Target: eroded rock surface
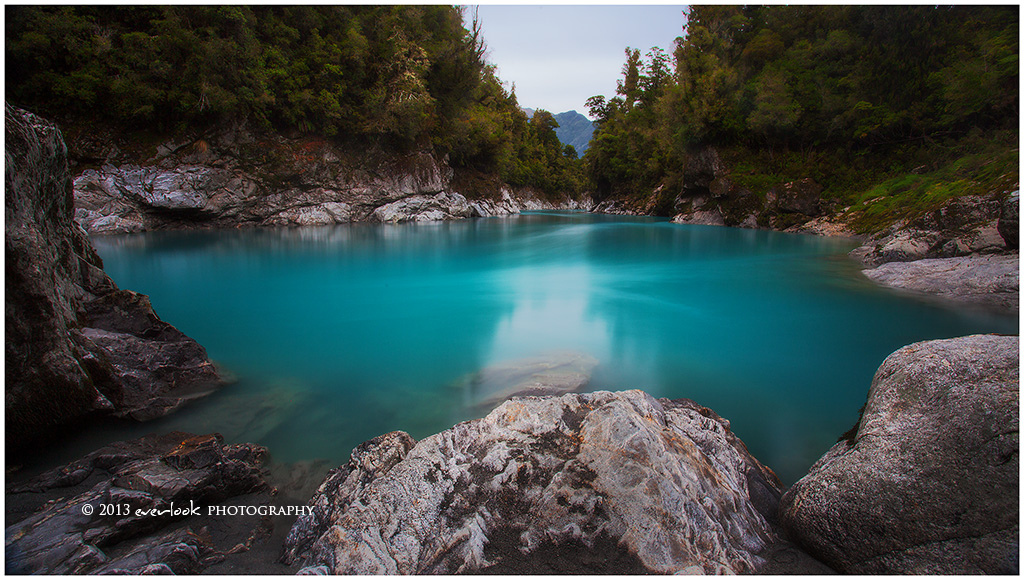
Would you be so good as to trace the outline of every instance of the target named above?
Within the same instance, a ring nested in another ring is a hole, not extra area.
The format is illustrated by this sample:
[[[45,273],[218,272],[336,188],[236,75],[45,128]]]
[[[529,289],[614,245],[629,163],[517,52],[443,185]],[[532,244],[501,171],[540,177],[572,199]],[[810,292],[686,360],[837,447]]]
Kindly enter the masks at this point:
[[[841,572],[860,574],[1016,574],[1019,558],[1019,336],[980,335],[912,344],[891,354],[877,371],[854,439],[837,443],[783,497],[779,515],[787,532],[806,549]]]
[[[203,347],[158,318],[145,296],[119,289],[102,270],[102,263],[82,229],[72,220],[73,202],[65,145],[58,129],[46,120],[7,105],[5,113],[6,152],[5,165],[6,198],[5,361],[5,440],[9,458],[91,415],[113,414],[144,419],[164,414],[221,382]]]
[[[1016,252],[1000,255],[977,255],[940,259],[924,259],[911,262],[891,262],[863,272],[868,278],[883,285],[942,297],[1010,312],[1019,312],[1019,256]]]
[[[782,543],[773,526],[781,486],[773,473],[755,460],[717,414],[688,400],[656,400],[639,390],[514,399],[506,402],[482,419],[463,423],[418,442],[398,431],[367,441],[353,452],[351,461],[330,473],[310,502],[314,513],[297,521],[286,541],[285,562],[300,562],[306,573],[368,574],[538,571],[528,563],[546,561],[554,552],[563,554],[561,571],[611,571],[586,564],[614,562],[618,572],[751,572],[767,564],[765,557]]]
[[[128,138],[101,130],[74,140],[71,145],[76,156],[99,166],[85,167],[74,181],[77,220],[89,233],[121,233],[170,228],[256,226],[328,225],[354,222],[398,222],[437,220],[512,214],[527,209],[574,208],[580,204],[568,199],[553,205],[526,191],[514,192],[506,187],[493,194],[455,187],[452,167],[427,150],[402,153],[383,151],[357,143],[340,143],[317,138],[290,138],[253,131],[242,125],[221,128],[206,135],[190,135],[160,144],[150,153],[128,156],[129,143],[115,144]]]
[[[260,516],[208,517],[207,507],[241,499],[243,505],[257,506],[270,504],[273,493],[265,481],[262,469],[268,451],[252,444],[225,445],[219,435],[196,435],[176,432],[161,436],[150,436],[134,441],[113,443],[65,466],[47,472],[27,482],[7,487],[6,500],[8,524],[5,531],[5,571],[16,574],[128,574],[161,573],[192,574],[234,552],[244,551],[266,531]],[[225,518],[231,530],[210,532],[213,525],[223,526]],[[176,511],[196,513],[170,514],[172,506]],[[109,514],[111,507],[121,512]]]
[[[904,262],[924,259],[958,257],[974,254],[997,254],[1013,248],[1004,238],[1013,229],[1012,220],[1016,206],[1012,194],[1009,198],[970,196],[955,198],[938,209],[910,222],[903,221],[893,225],[889,230],[876,235],[861,247],[850,254],[870,267],[891,262]]]

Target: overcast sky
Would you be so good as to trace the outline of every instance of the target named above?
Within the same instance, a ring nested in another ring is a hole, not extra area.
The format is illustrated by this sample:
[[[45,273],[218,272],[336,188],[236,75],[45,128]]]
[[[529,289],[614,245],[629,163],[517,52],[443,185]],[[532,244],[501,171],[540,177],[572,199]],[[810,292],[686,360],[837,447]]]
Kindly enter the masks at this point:
[[[514,82],[519,105],[523,107],[545,109],[553,113],[575,110],[586,116],[585,100],[594,95],[613,96],[625,59],[625,47],[639,48],[644,55],[653,45],[672,53],[675,38],[682,35],[684,5],[479,5],[479,16],[487,49],[487,60],[498,67],[498,76],[510,89]],[[467,6],[467,21],[472,10]]]

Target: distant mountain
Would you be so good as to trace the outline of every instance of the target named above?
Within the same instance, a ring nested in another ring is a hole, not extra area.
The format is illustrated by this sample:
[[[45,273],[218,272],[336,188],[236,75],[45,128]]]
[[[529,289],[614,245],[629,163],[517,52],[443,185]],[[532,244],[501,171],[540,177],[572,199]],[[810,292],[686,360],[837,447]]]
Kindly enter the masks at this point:
[[[581,158],[589,146],[589,142],[594,131],[593,124],[588,118],[573,110],[552,115],[559,126],[556,130],[556,134],[560,142],[564,145],[572,145]],[[528,118],[531,120],[536,110],[531,108],[521,108]]]
[[[578,155],[582,156],[588,148],[591,137],[594,131],[593,123],[585,116],[574,110],[553,115],[559,126],[556,130],[556,134],[558,138],[563,145],[572,145],[575,149]]]

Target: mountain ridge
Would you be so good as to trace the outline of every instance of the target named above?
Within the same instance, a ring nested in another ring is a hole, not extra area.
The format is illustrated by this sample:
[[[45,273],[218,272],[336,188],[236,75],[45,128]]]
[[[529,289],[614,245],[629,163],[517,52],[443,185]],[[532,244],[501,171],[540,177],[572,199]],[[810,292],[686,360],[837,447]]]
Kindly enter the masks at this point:
[[[556,135],[563,146],[572,145],[579,156],[583,155],[589,147],[589,143],[594,131],[594,124],[587,117],[574,110],[552,114],[559,126],[555,129]],[[522,111],[526,114],[527,118],[532,120],[533,116],[537,109],[524,107]]]

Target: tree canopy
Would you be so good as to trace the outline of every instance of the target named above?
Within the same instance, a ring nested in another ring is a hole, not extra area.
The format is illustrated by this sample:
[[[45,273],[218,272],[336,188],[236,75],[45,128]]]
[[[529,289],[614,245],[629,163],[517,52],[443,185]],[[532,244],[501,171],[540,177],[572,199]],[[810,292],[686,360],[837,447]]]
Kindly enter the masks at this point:
[[[485,61],[483,40],[475,23],[467,31],[460,8],[435,5],[401,6],[175,6],[8,6],[6,28],[7,99],[58,119],[77,117],[166,132],[205,127],[226,120],[244,120],[263,127],[343,138],[372,139],[394,147],[431,147],[456,165],[496,172],[516,183],[549,189],[570,183],[561,147],[547,138],[547,128],[527,121],[512,93],[506,90]]]
[[[974,132],[1002,129],[1015,131],[1019,120],[1018,9],[1010,6],[692,6],[688,12],[683,36],[676,40],[671,71],[665,51],[655,48],[642,59],[639,49],[628,49],[616,97],[595,96],[587,103],[598,127],[586,156],[588,177],[598,196],[648,189],[685,164],[686,153],[706,144],[766,151],[843,151],[851,154],[886,155],[907,151],[908,144],[926,146]]]

